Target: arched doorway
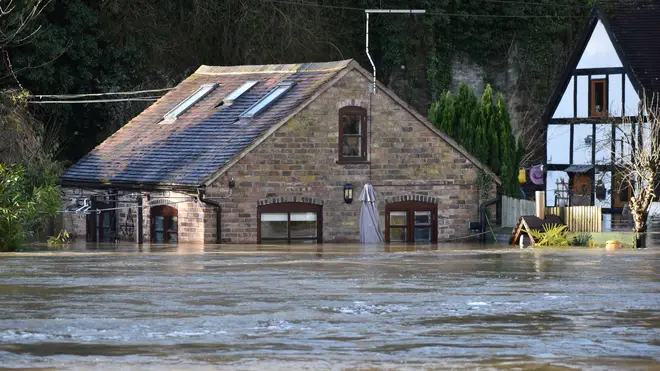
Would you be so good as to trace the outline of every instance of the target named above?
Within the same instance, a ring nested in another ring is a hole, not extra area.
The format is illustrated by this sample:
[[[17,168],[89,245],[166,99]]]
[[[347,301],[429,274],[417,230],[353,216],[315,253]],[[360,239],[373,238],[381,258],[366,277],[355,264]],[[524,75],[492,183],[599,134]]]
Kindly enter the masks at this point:
[[[164,205],[151,208],[151,241],[155,243],[178,243],[178,212],[176,208]]]

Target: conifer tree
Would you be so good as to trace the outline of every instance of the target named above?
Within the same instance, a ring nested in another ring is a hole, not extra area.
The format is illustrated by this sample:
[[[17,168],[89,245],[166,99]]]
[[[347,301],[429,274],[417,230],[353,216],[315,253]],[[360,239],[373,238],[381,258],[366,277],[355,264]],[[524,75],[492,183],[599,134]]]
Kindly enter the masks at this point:
[[[491,86],[487,85],[480,102],[473,89],[463,82],[455,96],[448,91],[441,95],[440,99],[432,105],[429,111],[429,118],[435,126],[455,140],[477,159],[490,167],[493,172],[499,176],[502,181],[502,192],[508,195],[517,196],[519,192],[519,186],[517,176],[517,171],[525,152],[525,148],[522,139],[518,140],[513,135],[508,108],[502,94],[498,94],[495,102],[493,98],[493,90]]]
[[[438,101],[434,102],[431,106],[429,110],[429,118],[436,128],[442,130],[442,116],[444,107],[446,103],[446,99],[447,95],[445,94],[441,94]]]
[[[481,125],[477,129],[475,137],[474,154],[482,163],[487,164],[489,155],[488,148],[488,143],[486,135],[486,130],[485,126]]]
[[[460,143],[469,153],[474,153],[474,141],[472,136],[473,130],[471,119],[471,112],[464,112],[459,121],[459,127],[458,131],[460,134]]]
[[[454,98],[448,90],[445,95],[444,104],[442,111],[441,122],[440,127],[442,131],[450,137],[455,138],[455,132],[454,128],[455,122],[455,105]]]
[[[496,127],[496,118],[492,87],[489,83],[486,87],[482,96],[482,109],[485,128],[485,134],[488,141],[488,153],[490,153],[487,163],[490,168],[494,173],[500,175],[501,167],[499,156],[500,152],[499,137]]]

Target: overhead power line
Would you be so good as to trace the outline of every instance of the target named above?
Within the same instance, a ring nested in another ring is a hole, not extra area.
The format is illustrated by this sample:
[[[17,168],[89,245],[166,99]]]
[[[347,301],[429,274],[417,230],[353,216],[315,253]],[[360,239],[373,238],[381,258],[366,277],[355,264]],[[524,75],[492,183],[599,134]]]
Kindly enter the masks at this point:
[[[514,5],[533,5],[551,7],[557,7],[570,9],[577,8],[591,8],[591,5],[586,5],[578,6],[580,5],[573,6],[569,6],[565,4],[554,3],[532,2],[524,0],[523,1],[507,0],[478,0],[476,1],[491,3],[516,4]]]
[[[425,15],[436,15],[454,17],[463,17],[467,18],[471,17],[476,18],[523,18],[527,19],[532,18],[575,18],[575,15],[512,15],[485,14],[463,13],[431,12],[426,11]],[[346,10],[365,12],[366,8],[361,8],[345,6],[318,4],[303,2],[280,0],[267,0],[273,3],[277,3],[311,7]],[[530,2],[519,2],[508,0],[479,0],[482,1],[496,3],[508,3],[520,5],[534,5],[559,6],[559,4],[529,3]],[[569,7],[562,5],[565,9],[571,9]]]
[[[136,91],[117,92],[95,93],[71,94],[52,94],[32,95],[29,97],[34,98],[55,98],[70,99],[90,97],[110,96],[115,95],[135,95],[147,93],[154,93],[168,91],[174,88],[163,88],[161,89],[142,90]]]
[[[269,2],[296,5],[310,6],[315,7],[333,9],[351,10],[364,12],[365,8],[352,7],[348,6],[327,5],[323,4],[316,4],[303,2],[299,2],[282,0],[268,0]]]

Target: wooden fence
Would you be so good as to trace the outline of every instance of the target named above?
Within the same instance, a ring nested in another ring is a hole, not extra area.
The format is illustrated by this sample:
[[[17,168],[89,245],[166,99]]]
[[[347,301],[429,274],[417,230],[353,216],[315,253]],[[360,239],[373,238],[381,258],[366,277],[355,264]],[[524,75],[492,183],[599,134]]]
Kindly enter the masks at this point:
[[[573,206],[571,207],[550,207],[546,208],[546,215],[550,214],[559,215],[568,227],[568,230],[572,232],[602,232],[602,209],[598,206]]]
[[[502,196],[502,218],[501,227],[513,227],[517,225],[520,216],[536,215],[535,205],[534,201],[518,199],[505,196]]]

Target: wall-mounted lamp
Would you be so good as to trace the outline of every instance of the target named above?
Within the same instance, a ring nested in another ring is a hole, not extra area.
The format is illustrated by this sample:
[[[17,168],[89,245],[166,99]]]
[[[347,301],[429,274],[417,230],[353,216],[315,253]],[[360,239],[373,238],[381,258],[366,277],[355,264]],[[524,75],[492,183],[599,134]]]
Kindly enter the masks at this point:
[[[229,179],[228,185],[230,189],[234,188],[236,184],[234,179],[233,177]]]
[[[352,203],[353,199],[353,188],[352,184],[345,184],[344,187],[344,199],[345,203],[350,204]]]

